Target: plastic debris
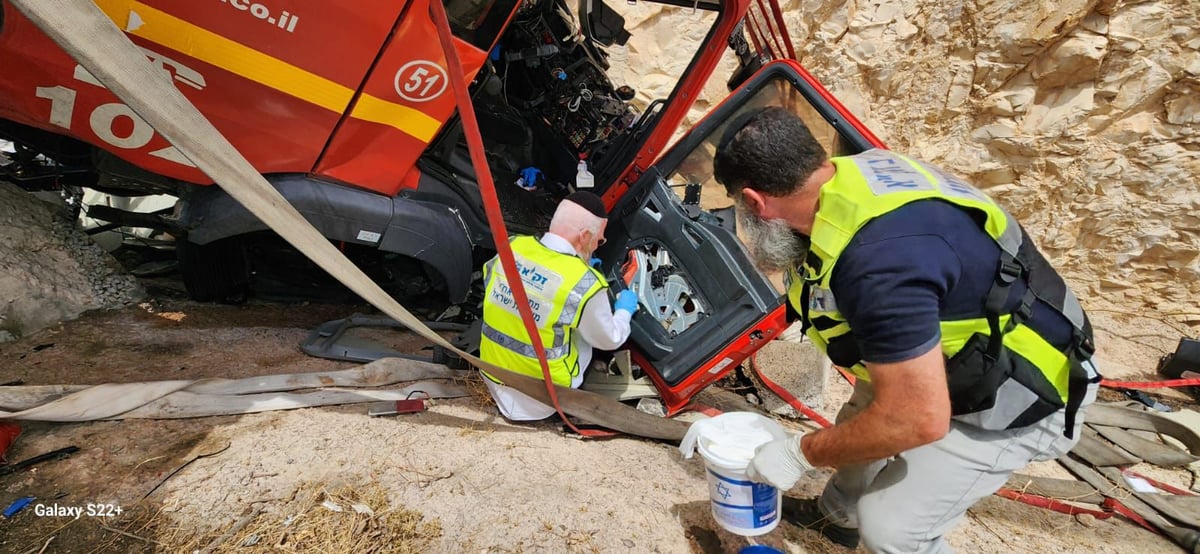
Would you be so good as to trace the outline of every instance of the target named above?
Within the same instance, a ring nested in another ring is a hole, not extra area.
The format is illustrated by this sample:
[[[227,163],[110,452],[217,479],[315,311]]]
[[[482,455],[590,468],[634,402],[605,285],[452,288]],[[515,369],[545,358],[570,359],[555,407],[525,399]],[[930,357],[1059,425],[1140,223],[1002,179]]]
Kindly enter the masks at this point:
[[[18,499],[8,506],[2,513],[3,517],[7,519],[11,518],[30,504],[36,497],[30,496],[26,496]]]
[[[339,505],[329,500],[324,500],[321,505],[325,508],[331,511],[336,512],[342,512],[343,510]]]

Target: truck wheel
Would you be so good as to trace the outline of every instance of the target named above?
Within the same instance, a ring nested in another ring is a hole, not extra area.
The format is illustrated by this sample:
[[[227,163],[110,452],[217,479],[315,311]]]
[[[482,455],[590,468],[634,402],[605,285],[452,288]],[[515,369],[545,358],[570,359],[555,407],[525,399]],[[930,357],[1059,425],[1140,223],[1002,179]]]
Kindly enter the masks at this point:
[[[230,237],[199,246],[184,239],[177,240],[176,250],[180,268],[186,289],[190,297],[196,301],[235,304],[243,303],[248,297],[250,281],[249,267],[243,242],[240,237]]]

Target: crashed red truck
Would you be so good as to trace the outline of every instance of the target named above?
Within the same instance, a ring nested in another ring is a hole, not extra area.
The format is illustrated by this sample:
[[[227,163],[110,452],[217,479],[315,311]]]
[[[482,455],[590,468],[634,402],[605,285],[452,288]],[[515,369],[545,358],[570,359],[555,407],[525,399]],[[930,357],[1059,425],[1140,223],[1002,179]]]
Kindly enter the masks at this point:
[[[700,194],[711,181],[711,156],[725,123],[744,110],[765,105],[783,105],[803,116],[832,153],[845,155],[880,143],[796,62],[776,3],[740,1],[659,2],[675,9],[705,12],[712,28],[668,97],[640,106],[629,86],[610,81],[607,49],[628,40],[621,16],[599,0],[544,0],[445,3],[508,229],[516,234],[541,231],[558,200],[574,185],[577,163],[584,158],[612,214],[605,246],[598,252],[604,272],[616,288],[633,287],[642,305],[630,340],[633,361],[651,378],[671,413],[683,407],[694,393],[732,370],[785,327],[784,304],[766,277],[754,270],[735,235],[731,213],[701,210]],[[432,291],[463,304],[479,286],[477,268],[495,252],[443,55],[427,2],[363,1],[350,6],[311,1],[261,3],[236,0],[184,3],[160,1],[100,0],[96,3],[304,217],[378,282],[399,294]],[[278,242],[267,226],[221,189],[9,4],[0,2],[0,52],[8,67],[0,86],[0,137],[15,144],[0,177],[31,189],[85,187],[126,196],[165,193],[179,198],[172,212],[149,217],[98,206],[86,207],[90,216],[125,225],[153,227],[178,237],[176,248],[188,292],[199,301],[243,299],[266,264],[280,263]],[[734,51],[739,67],[727,80],[734,93],[681,139],[668,143],[728,48]],[[531,166],[542,172],[532,193],[516,184]],[[638,271],[623,275],[622,266],[635,257]]]

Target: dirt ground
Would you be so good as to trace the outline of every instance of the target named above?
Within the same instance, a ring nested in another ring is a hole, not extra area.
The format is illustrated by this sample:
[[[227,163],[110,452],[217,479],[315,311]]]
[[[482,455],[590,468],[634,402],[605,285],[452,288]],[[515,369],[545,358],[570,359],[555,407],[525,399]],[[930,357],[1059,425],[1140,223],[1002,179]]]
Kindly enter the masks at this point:
[[[736,552],[749,541],[721,530],[710,514],[702,463],[697,459],[683,461],[673,445],[629,438],[584,441],[562,435],[559,423],[506,424],[476,382],[473,397],[437,401],[427,412],[384,418],[367,417],[364,404],[184,420],[134,420],[75,424],[29,423],[8,455],[14,461],[71,445],[80,447],[75,455],[0,478],[0,504],[35,495],[37,504],[66,506],[115,505],[123,512],[113,517],[39,517],[31,507],[0,523],[0,552],[202,551],[236,523],[244,526],[219,545],[236,551],[299,550],[298,525],[335,515],[322,501],[349,512],[345,491],[378,492],[372,511],[406,515],[410,532],[390,543],[399,552]],[[151,286],[152,301],[116,311],[94,312],[59,327],[0,346],[0,383],[21,379],[26,384],[80,384],[208,377],[232,377],[338,369],[355,365],[305,356],[297,346],[316,324],[370,309],[352,305],[286,305],[255,302],[240,307],[192,303],[176,289]],[[1178,546],[1121,518],[1090,522],[993,497],[978,504],[947,540],[961,552],[1177,552]],[[1152,378],[1156,358],[1194,330],[1176,322],[1095,305],[1092,311],[1100,335],[1101,357],[1109,377]],[[782,525],[757,541],[790,552],[844,552],[813,533]],[[317,534],[356,536],[377,528],[363,523],[368,516],[350,514]],[[830,381],[823,413],[830,417],[850,390],[834,376]],[[818,493],[825,477],[806,481],[789,494],[804,496]],[[1161,472],[1161,479],[1190,488],[1190,474]],[[1161,397],[1172,405],[1191,405],[1187,396],[1168,392]],[[1030,473],[1064,475],[1055,464],[1041,464]],[[416,352],[420,344],[398,336],[400,346]]]

